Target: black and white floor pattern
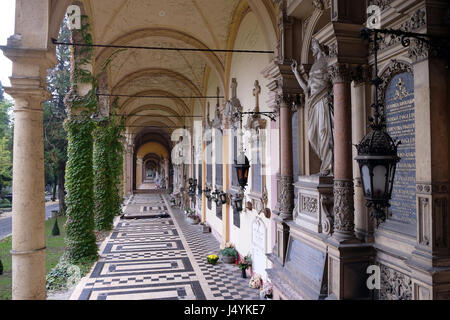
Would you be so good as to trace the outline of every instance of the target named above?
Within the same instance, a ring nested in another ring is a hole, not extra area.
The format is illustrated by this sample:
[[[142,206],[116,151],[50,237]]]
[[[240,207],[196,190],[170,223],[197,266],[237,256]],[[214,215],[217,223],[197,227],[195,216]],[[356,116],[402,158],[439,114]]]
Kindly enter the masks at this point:
[[[127,214],[136,213],[136,206],[154,209],[160,215],[148,218],[139,217],[120,220],[111,235],[101,247],[101,257],[88,276],[81,280],[70,299],[85,300],[116,300],[171,299],[206,300],[219,300],[223,299],[240,300],[259,299],[259,291],[248,287],[249,279],[242,279],[240,270],[236,266],[224,264],[210,265],[206,263],[206,256],[213,253],[218,254],[220,245],[211,234],[203,234],[198,225],[191,225],[181,212],[169,209],[162,195],[134,195],[125,210],[124,219]]]

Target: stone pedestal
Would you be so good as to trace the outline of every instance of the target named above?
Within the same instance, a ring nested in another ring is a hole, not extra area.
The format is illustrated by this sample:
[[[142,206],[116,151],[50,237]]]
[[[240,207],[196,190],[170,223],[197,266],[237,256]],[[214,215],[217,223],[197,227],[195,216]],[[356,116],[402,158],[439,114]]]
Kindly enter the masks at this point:
[[[330,237],[328,247],[328,300],[336,299],[340,300],[359,299],[372,299],[372,293],[367,286],[367,281],[369,274],[367,274],[367,268],[373,264],[374,250],[370,244],[342,244]]]
[[[297,203],[295,204],[294,215],[295,222],[300,226],[317,233],[323,233],[328,234],[332,229],[332,223],[333,219],[332,215],[333,195],[333,176],[301,176],[298,181],[294,184],[297,194]]]

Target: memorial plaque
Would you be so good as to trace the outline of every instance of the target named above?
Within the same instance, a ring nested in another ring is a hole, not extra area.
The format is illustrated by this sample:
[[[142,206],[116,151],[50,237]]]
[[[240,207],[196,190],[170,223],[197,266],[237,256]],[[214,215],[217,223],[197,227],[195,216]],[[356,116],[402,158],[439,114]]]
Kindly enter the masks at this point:
[[[415,150],[415,122],[414,99],[414,79],[413,74],[407,72],[396,75],[392,78],[387,87],[385,97],[386,121],[387,131],[393,139],[402,141],[398,148],[398,154],[401,159],[397,166],[392,194],[391,207],[388,209],[390,214],[389,219],[409,224],[416,224],[416,173]]]
[[[319,297],[320,294],[324,277],[326,258],[326,254],[320,250],[315,248],[296,238],[291,238],[287,254],[286,264],[286,268],[290,270],[295,276],[297,278],[303,282],[316,292]]]
[[[261,275],[264,280],[266,277],[266,228],[262,220],[257,217],[253,223],[252,230],[253,230],[252,237],[252,245],[253,249],[252,256],[252,270],[253,272]]]

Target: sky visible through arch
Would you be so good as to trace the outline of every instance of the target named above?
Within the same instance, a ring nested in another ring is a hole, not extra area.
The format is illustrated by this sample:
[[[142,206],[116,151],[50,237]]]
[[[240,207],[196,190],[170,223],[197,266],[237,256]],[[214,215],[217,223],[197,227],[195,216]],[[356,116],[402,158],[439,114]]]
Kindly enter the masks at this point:
[[[15,0],[0,0],[0,45],[6,45],[7,41],[7,38],[14,34],[15,8]],[[9,77],[11,76],[12,68],[12,64],[10,60],[4,56],[2,51],[0,49],[0,80],[3,86],[10,86],[10,82]],[[5,96],[12,101],[12,98],[8,95]]]

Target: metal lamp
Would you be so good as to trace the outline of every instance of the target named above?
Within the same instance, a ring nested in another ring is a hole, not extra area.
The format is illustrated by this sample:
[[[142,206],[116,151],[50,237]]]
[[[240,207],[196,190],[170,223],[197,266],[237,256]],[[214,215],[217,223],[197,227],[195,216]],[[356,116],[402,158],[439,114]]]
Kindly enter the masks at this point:
[[[394,141],[386,131],[385,117],[380,114],[380,109],[383,110],[383,106],[378,98],[379,86],[382,82],[378,75],[377,55],[379,38],[377,32],[372,30],[362,29],[362,36],[372,42],[370,35],[374,31],[374,39],[375,71],[376,78],[371,82],[375,87],[375,103],[371,106],[375,109],[374,116],[370,118],[372,131],[367,134],[356,147],[359,155],[354,159],[358,162],[360,169],[361,180],[367,207],[372,208],[371,216],[376,219],[378,225],[386,220],[386,209],[390,206],[389,201],[391,198],[396,168],[396,166],[400,159],[397,154],[397,148],[401,141]]]
[[[237,160],[235,160],[235,166],[239,185],[240,185],[243,190],[247,186],[248,176],[250,166],[248,158],[245,155],[243,151],[241,151],[240,155],[239,155]]]
[[[227,193],[226,193],[222,191],[220,192],[219,192],[218,196],[220,201],[222,204],[226,204],[227,202]]]

